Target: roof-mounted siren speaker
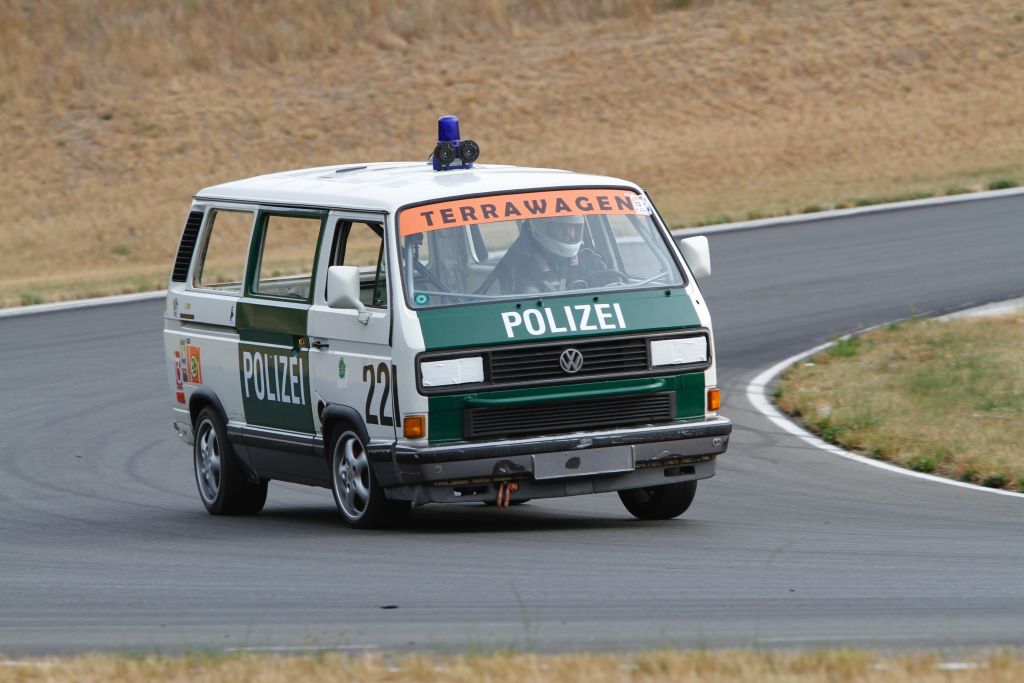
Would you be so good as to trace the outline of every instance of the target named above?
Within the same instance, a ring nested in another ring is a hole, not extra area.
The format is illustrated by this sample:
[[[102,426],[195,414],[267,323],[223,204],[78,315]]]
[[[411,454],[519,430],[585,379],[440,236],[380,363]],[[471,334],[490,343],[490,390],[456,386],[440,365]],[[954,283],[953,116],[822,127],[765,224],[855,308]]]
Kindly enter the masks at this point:
[[[460,140],[458,119],[454,116],[447,115],[438,118],[438,140],[430,160],[435,171],[442,171],[457,168],[467,169],[472,167],[474,161],[479,157],[480,149],[478,144],[471,140]]]

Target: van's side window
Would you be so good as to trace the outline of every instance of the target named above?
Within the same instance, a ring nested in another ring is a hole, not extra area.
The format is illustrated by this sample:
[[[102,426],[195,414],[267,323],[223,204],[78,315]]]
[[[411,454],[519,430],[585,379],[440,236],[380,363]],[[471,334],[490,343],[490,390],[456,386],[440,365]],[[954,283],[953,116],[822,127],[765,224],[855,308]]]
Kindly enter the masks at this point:
[[[383,224],[357,222],[342,220],[338,224],[335,235],[335,243],[330,265],[343,265],[358,266],[367,271],[361,278],[361,302],[370,307],[387,308],[387,287]],[[371,275],[369,266],[374,267]]]
[[[215,209],[210,211],[206,236],[198,264],[194,270],[193,287],[219,290],[228,293],[241,294],[243,277],[249,240],[254,218],[254,212]]]
[[[320,217],[308,217],[277,215],[266,215],[259,261],[258,276],[254,285],[254,291],[259,294],[307,300],[310,292],[313,266],[322,223]]]

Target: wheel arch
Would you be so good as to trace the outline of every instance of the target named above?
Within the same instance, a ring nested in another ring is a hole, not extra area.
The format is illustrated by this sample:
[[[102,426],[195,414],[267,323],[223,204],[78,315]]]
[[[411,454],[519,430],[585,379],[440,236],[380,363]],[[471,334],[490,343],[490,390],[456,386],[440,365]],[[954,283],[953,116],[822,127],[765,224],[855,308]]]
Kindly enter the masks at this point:
[[[188,407],[191,423],[194,431],[198,416],[203,409],[211,406],[222,420],[222,424],[227,425],[228,421],[227,414],[218,396],[211,390],[204,388],[198,388],[192,392],[189,402]]]
[[[335,430],[342,426],[347,426],[358,435],[364,444],[369,444],[370,440],[364,420],[358,410],[350,406],[339,404],[328,404],[322,412],[321,417],[322,432],[326,451],[329,446]]]
[[[369,448],[371,442],[366,425],[360,412],[354,407],[341,404],[327,404],[321,414],[321,426],[323,438],[325,460],[330,467],[332,438],[339,428],[352,430],[367,447],[367,453],[373,465],[374,476],[382,487],[394,486],[401,483],[393,456],[393,448]]]

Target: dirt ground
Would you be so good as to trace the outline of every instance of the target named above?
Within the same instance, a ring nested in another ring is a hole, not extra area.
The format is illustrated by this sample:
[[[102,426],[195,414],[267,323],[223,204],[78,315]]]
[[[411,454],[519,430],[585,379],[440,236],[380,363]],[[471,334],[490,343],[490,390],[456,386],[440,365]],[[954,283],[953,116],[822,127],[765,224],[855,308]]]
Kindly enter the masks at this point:
[[[482,144],[481,162],[547,166],[626,177],[648,188],[666,218],[675,225],[788,212],[918,192],[951,192],[1024,179],[1024,9],[1018,0],[835,2],[831,0],[719,0],[634,3],[576,0],[555,5],[528,0],[398,4],[379,2],[212,3],[201,0],[105,0],[89,3],[0,1],[0,286],[0,306],[163,287],[192,194],[206,185],[277,170],[361,161],[425,159],[433,147],[437,115],[459,115],[465,135]]]
[[[522,653],[484,653],[450,656],[369,654],[350,657],[329,652],[313,656],[237,655],[199,654],[180,657],[135,655],[130,657],[94,654],[65,659],[41,659],[0,662],[1,683],[98,683],[247,681],[254,683],[278,683],[282,681],[341,682],[349,681],[418,682],[434,681],[503,683],[507,681],[586,683],[837,683],[994,683],[1020,680],[1024,672],[1021,656],[1011,651],[950,656],[925,653],[886,657],[860,650],[826,650],[803,652],[778,652],[749,650],[693,651],[658,650],[627,655],[585,653],[544,656]]]

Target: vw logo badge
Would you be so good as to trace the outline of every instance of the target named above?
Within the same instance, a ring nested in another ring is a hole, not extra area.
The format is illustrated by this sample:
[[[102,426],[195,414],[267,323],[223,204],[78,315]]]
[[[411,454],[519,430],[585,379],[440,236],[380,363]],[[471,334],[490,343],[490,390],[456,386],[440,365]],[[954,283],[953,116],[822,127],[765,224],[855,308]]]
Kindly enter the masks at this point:
[[[578,350],[574,348],[568,348],[561,353],[559,360],[562,370],[567,373],[575,373],[582,369],[584,361],[583,354]]]

